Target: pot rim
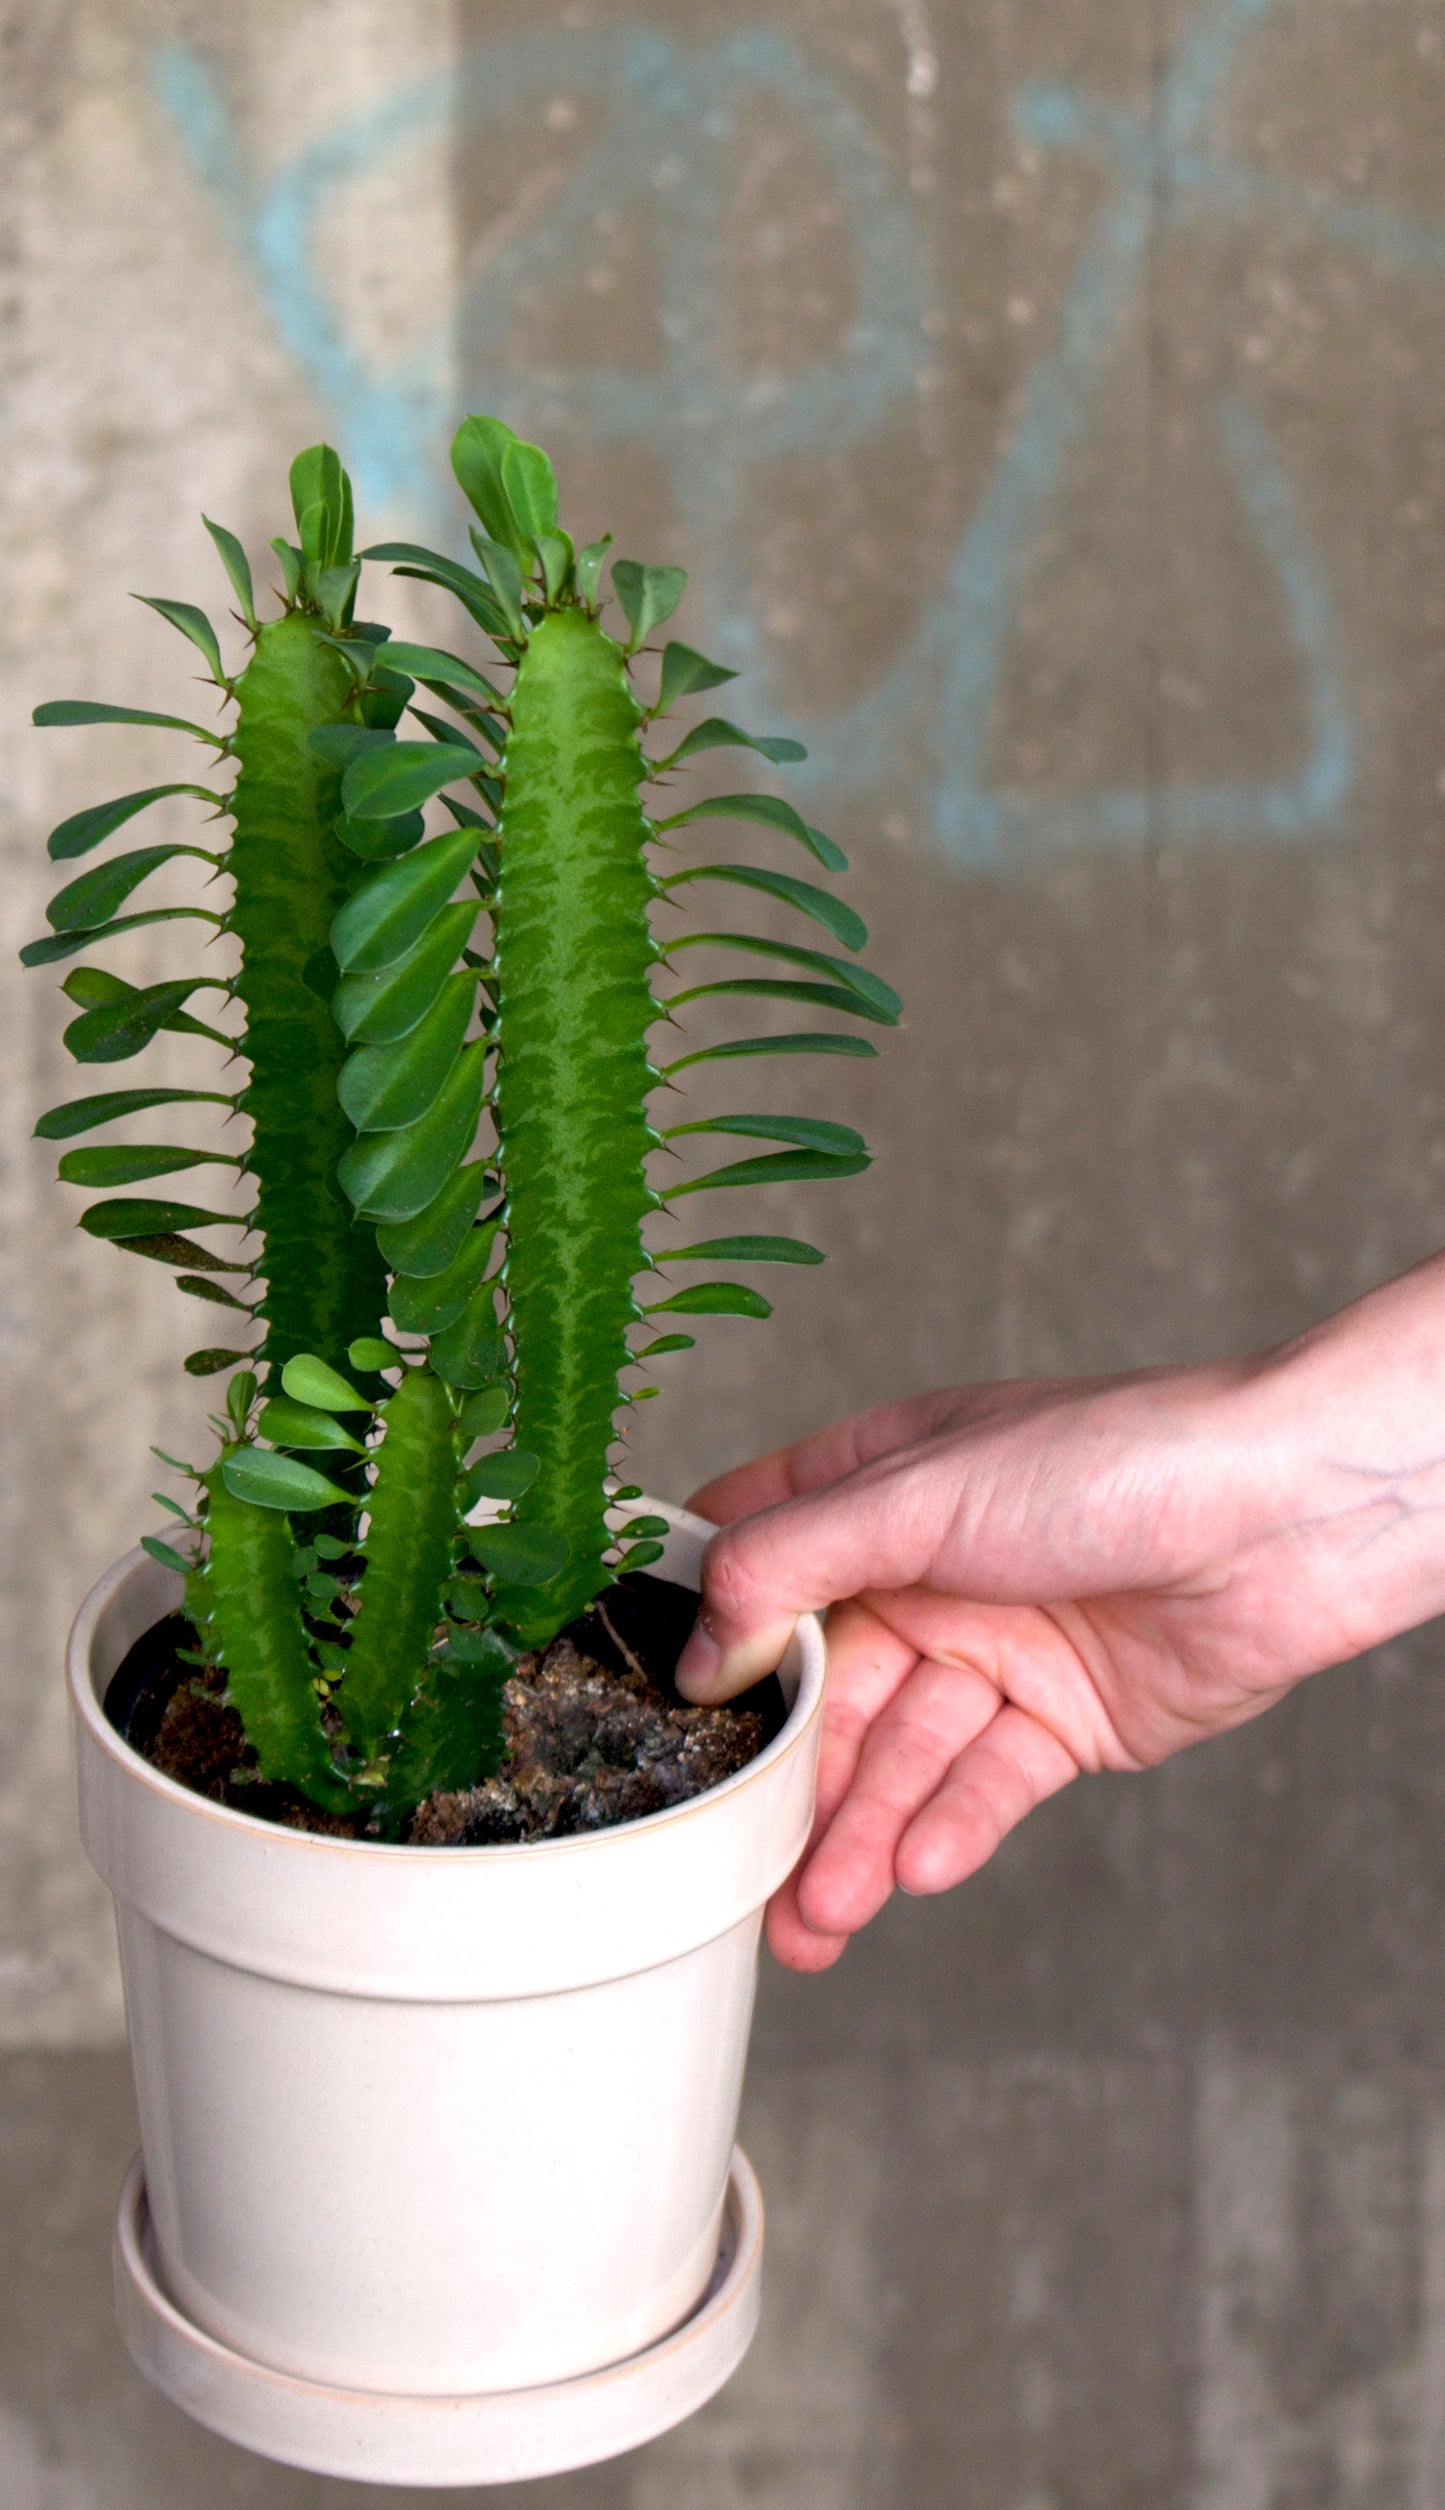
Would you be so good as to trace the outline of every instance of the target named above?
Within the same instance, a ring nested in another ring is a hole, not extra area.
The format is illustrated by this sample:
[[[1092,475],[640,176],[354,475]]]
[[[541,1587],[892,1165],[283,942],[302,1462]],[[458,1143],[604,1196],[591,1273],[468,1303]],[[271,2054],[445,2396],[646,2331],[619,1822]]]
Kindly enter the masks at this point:
[[[67,1640],[67,1680],[73,1713],[90,1743],[109,1759],[128,1784],[140,1786],[176,1812],[208,1819],[225,1830],[258,1839],[271,1838],[291,1851],[427,1862],[433,1869],[475,1864],[478,1859],[523,1861],[596,1853],[645,1829],[651,1834],[694,1817],[763,1781],[821,1713],[826,1667],[823,1627],[817,1613],[800,1614],[791,1646],[800,1658],[796,1692],[781,1729],[753,1760],[697,1797],[593,1831],[553,1839],[451,1846],[346,1838],[289,1828],[203,1796],[153,1767],[108,1721],[91,1672],[95,1630],[112,1601],[136,1572],[157,1567],[138,1543],[105,1571],[81,1604]],[[671,1502],[648,1500],[648,1506],[668,1516],[677,1531],[707,1541],[719,1528]]]

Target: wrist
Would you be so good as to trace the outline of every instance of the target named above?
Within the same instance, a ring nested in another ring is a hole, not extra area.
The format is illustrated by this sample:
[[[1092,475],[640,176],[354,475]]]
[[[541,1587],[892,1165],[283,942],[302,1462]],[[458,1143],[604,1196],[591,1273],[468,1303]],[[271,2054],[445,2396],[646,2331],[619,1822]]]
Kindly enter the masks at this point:
[[[1239,1367],[1236,1392],[1224,1402],[1249,1461],[1242,1475],[1261,1553],[1291,1558],[1311,1584],[1318,1610],[1342,1636],[1323,1662],[1353,1653],[1445,1610],[1445,1260],[1436,1259]]]

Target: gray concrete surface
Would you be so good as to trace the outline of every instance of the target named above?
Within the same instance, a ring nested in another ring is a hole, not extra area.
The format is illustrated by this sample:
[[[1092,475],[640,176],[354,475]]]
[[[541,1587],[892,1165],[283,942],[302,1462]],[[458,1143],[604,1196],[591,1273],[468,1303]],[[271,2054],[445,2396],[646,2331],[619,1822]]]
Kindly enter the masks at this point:
[[[871,1397],[955,1376],[1119,1367],[1266,1343],[1439,1244],[1445,1232],[1445,855],[1445,11],[1438,0],[380,0],[375,0],[0,0],[0,833],[6,949],[40,927],[44,829],[81,800],[174,772],[149,734],[31,737],[24,712],[54,693],[173,701],[185,660],[126,589],[218,600],[200,506],[265,546],[289,453],[324,429],[346,448],[376,530],[429,526],[450,417],[489,404],[553,445],[580,523],[695,572],[681,632],[749,669],[738,710],[811,741],[807,808],[839,833],[910,1024],[878,1065],[788,1080],[789,1102],[857,1116],[880,1153],[863,1183],[774,1210],[834,1250],[827,1274],[783,1281],[773,1326],[718,1323],[640,1425],[639,1468],[661,1490]],[[627,2509],[1432,2510],[1445,2493],[1445,1727],[1436,1630],[1315,1683],[1261,1725],[1143,1781],[1098,1783],[1050,1806],[955,1900],[891,1909],[828,1981],[766,1983],[746,2129],[772,2201],[769,2324],[747,2371],[704,2417],[637,2459],[527,2495]],[[109,2333],[106,2222],[131,2135],[106,1913],[72,1838],[55,1659],[73,1598],[147,1519],[148,1440],[178,1444],[199,1405],[175,1364],[193,1336],[164,1280],[76,1237],[29,1125],[64,1085],[54,984],[41,975],[3,990],[3,1563],[9,1642],[0,1678],[0,2223],[0,2502],[24,2510],[345,2497],[212,2445],[143,2393]],[[140,935],[128,974],[175,964]]]

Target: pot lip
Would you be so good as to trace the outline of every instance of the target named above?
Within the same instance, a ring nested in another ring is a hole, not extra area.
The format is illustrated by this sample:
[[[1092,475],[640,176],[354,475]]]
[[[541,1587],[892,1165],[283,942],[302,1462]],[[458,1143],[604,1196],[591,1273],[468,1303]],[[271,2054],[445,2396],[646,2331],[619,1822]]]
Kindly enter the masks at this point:
[[[67,1677],[73,1715],[89,1741],[128,1785],[140,1787],[179,1814],[205,1819],[234,1836],[264,1845],[339,1858],[403,1861],[413,1870],[458,1871],[482,1860],[533,1861],[604,1852],[609,1845],[652,1835],[740,1798],[744,1791],[763,1781],[794,1750],[821,1713],[826,1665],[822,1623],[815,1613],[799,1615],[795,1641],[803,1658],[797,1692],[781,1730],[755,1759],[699,1796],[594,1832],[544,1840],[447,1846],[346,1838],[288,1828],[204,1797],[154,1768],[109,1723],[91,1677],[91,1651],[96,1626],[115,1595],[136,1571],[152,1564],[139,1543],[114,1562],[84,1598],[67,1641]],[[709,1537],[719,1529],[690,1511],[662,1502],[679,1529]]]

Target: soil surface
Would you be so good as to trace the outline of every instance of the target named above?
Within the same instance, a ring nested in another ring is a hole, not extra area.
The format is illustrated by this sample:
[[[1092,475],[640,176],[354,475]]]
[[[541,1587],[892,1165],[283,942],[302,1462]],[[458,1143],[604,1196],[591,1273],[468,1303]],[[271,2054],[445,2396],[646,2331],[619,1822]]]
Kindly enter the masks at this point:
[[[624,1580],[540,1654],[522,1656],[502,1692],[505,1755],[496,1774],[467,1790],[435,1795],[420,1805],[405,1836],[412,1844],[448,1846],[514,1843],[592,1832],[688,1801],[748,1764],[779,1729],[785,1712],[779,1685],[771,1679],[732,1707],[707,1710],[680,1700],[671,1673],[695,1610],[695,1595],[640,1573]],[[114,1678],[105,1705],[111,1720],[151,1765],[199,1794],[284,1826],[344,1837],[367,1836],[364,1817],[326,1814],[297,1790],[260,1781],[237,1713],[225,1703],[223,1679],[182,1660],[195,1635],[182,1616],[174,1616],[144,1635]]]

